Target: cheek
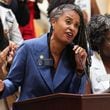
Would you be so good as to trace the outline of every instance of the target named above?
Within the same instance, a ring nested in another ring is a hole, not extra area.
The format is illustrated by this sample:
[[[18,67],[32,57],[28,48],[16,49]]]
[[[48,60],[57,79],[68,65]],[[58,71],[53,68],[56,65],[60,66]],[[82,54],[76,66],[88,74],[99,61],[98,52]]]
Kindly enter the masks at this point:
[[[64,32],[65,28],[65,26],[60,23],[55,26],[55,31],[56,33],[60,33],[60,34]]]
[[[76,28],[75,35],[76,36],[78,34],[79,28]]]
[[[102,50],[103,48],[103,54],[108,55],[106,56],[110,56],[110,45],[106,46],[107,45],[103,46]]]
[[[77,36],[79,29],[80,28],[76,28],[74,32],[73,33],[74,37],[73,35],[73,40],[76,36],[77,38]]]

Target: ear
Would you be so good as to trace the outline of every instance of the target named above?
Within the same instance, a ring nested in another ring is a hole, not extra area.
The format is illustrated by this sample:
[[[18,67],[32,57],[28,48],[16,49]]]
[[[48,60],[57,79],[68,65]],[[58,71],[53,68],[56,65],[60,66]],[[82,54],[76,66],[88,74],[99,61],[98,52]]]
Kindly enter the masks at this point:
[[[56,23],[56,19],[55,18],[51,18],[50,21],[52,27],[54,30],[54,27]]]

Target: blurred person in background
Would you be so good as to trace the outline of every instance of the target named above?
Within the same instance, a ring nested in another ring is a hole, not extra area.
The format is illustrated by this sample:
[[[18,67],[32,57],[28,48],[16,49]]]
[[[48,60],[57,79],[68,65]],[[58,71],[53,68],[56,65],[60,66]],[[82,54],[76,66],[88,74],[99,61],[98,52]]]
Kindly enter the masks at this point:
[[[110,92],[110,15],[96,15],[92,17],[88,25],[88,31],[91,45],[92,51],[93,49],[93,54],[91,58],[92,63],[90,69],[90,76],[91,80],[92,90],[94,94],[105,93]]]
[[[20,30],[22,34],[23,39],[25,40],[34,38],[38,36],[39,34],[37,33],[40,33],[39,30],[40,32],[39,27],[41,30],[40,25],[38,28],[37,25],[36,19],[40,19],[41,15],[40,17],[40,10],[38,6],[38,3],[42,3],[44,1],[42,0],[15,0],[18,2],[16,3],[17,2],[12,2],[10,6],[10,7],[13,11],[15,15],[19,25]],[[17,8],[14,6],[17,5]]]
[[[23,41],[23,39],[20,31],[19,28],[18,24],[16,20],[15,16],[11,10],[11,9],[8,8],[9,3],[10,5],[11,0],[6,0],[8,1],[4,0],[0,0],[0,17],[3,25],[4,35],[5,33],[7,37],[8,35],[8,39],[14,43],[18,45],[20,45]]]
[[[86,24],[89,22],[90,18],[94,15],[100,14],[100,11],[96,0],[75,0],[75,4],[79,5],[83,12],[84,19]]]

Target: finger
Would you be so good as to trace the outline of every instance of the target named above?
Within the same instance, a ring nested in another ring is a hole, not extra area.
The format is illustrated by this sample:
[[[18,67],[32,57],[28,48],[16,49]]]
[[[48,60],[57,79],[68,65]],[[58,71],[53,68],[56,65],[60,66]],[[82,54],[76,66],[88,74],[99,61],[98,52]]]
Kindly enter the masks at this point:
[[[4,88],[4,84],[2,80],[0,80],[0,92],[2,92]]]
[[[0,56],[3,61],[7,59],[6,58],[9,52],[9,46],[5,48],[0,54]]]
[[[10,48],[15,48],[16,49],[18,47],[17,44],[11,41],[10,40],[9,46],[10,44]]]
[[[5,55],[7,55],[7,54],[9,51],[9,46],[8,46],[1,52]]]
[[[85,57],[86,59],[87,55],[86,51],[82,51],[80,54],[81,57]]]
[[[73,50],[75,51],[75,55],[76,54],[83,52],[85,50],[83,48],[78,46],[79,45],[76,45]]]

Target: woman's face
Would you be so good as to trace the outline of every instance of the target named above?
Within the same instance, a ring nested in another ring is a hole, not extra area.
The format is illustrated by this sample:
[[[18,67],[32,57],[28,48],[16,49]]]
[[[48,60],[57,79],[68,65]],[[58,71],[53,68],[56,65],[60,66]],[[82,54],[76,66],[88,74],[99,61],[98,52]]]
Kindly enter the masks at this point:
[[[51,23],[53,27],[53,38],[55,39],[62,44],[68,45],[67,44],[71,43],[76,36],[78,32],[80,24],[80,17],[77,13],[76,11],[72,10],[67,10],[61,15],[60,16],[56,21],[56,19],[52,19],[51,22]]]
[[[104,42],[102,46],[102,52],[101,52],[104,57],[106,58],[110,58],[110,32],[107,32],[106,39],[105,37]]]

